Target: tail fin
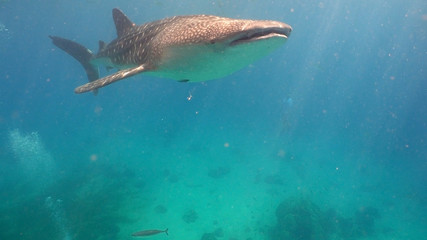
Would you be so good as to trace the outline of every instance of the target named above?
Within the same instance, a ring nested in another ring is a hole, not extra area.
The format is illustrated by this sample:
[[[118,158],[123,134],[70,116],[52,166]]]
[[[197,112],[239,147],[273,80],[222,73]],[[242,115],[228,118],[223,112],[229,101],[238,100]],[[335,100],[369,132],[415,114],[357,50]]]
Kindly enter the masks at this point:
[[[164,231],[166,234],[167,236],[168,234],[168,229],[167,227]]]
[[[49,36],[52,40],[54,45],[61,49],[76,59],[84,68],[86,72],[89,82],[96,81],[99,77],[99,73],[98,68],[94,65],[89,62],[93,57],[93,52],[88,49],[80,44],[60,37],[54,36]],[[98,90],[94,90],[95,95]]]

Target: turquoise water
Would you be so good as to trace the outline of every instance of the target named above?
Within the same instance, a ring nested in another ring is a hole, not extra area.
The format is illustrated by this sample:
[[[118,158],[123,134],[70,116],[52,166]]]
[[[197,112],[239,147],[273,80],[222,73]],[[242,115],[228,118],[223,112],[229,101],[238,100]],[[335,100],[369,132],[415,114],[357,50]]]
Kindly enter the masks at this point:
[[[146,239],[225,240],[424,239],[427,234],[427,143],[427,106],[425,102],[427,95],[427,4],[423,1],[259,1],[255,0],[217,1],[100,1],[51,1],[0,1],[0,157],[0,239],[108,240],[133,239],[131,233],[149,229],[168,230],[169,235],[162,233]],[[202,13],[237,18],[270,19],[289,23],[294,30],[287,43],[272,54],[225,78],[203,83],[182,83],[140,75],[102,89],[98,95],[73,93],[74,88],[87,82],[84,71],[76,61],[56,48],[47,36],[56,35],[74,40],[94,50],[98,49],[98,40],[111,41],[116,34],[111,15],[113,7],[119,7],[137,24],[170,16]]]

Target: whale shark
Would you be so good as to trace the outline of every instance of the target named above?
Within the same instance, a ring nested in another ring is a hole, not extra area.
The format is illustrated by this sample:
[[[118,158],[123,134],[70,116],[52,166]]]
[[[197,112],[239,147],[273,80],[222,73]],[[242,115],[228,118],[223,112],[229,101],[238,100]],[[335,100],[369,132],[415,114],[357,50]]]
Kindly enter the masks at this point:
[[[114,8],[112,12],[117,34],[117,38],[107,44],[99,40],[99,50],[97,54],[82,45],[71,40],[56,36],[49,36],[52,40],[53,44],[75,58],[85,69],[89,82],[75,89],[75,93],[82,93],[92,91],[96,94],[98,89],[115,82],[142,73],[162,78],[167,78],[182,82],[198,82],[222,78],[247,66],[262,57],[267,55],[285,43],[290,35],[292,27],[284,22],[265,20],[234,19],[210,15],[198,15],[176,16],[139,25],[131,21],[121,10]],[[115,68],[119,70],[111,75],[100,78],[98,69],[103,66],[109,69]]]

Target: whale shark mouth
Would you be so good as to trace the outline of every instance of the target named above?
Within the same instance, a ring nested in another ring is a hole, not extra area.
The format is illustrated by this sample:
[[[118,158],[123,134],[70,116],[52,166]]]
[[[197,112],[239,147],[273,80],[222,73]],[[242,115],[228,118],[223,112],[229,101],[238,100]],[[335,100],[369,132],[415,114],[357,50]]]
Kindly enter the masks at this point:
[[[289,36],[292,30],[291,28],[285,28],[273,27],[275,28],[271,28],[261,29],[249,31],[235,39],[228,44],[231,46],[233,46],[241,44],[248,43],[265,39],[267,39],[275,37],[281,37],[287,39]]]

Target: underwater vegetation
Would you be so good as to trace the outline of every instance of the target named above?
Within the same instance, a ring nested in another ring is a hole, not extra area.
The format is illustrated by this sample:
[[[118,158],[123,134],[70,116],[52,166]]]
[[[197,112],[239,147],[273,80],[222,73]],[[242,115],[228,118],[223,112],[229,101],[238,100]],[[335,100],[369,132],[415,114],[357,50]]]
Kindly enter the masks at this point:
[[[276,210],[277,225],[270,231],[270,239],[275,240],[279,239],[286,240],[324,240],[333,238],[344,239],[358,239],[364,237],[375,235],[375,222],[380,216],[379,211],[373,207],[363,207],[355,211],[354,217],[346,218],[338,215],[335,210],[329,209],[324,211],[309,199],[305,197],[293,197],[287,199],[280,203]]]

